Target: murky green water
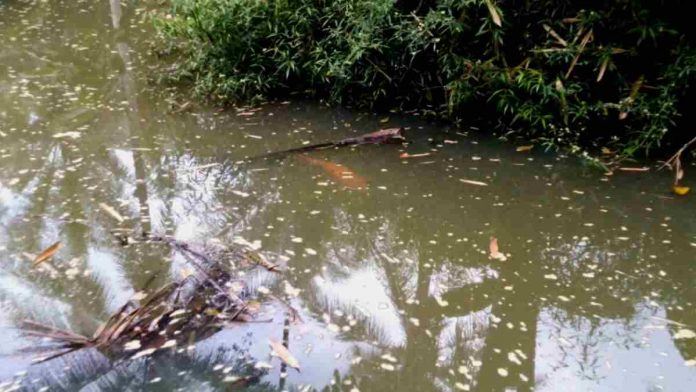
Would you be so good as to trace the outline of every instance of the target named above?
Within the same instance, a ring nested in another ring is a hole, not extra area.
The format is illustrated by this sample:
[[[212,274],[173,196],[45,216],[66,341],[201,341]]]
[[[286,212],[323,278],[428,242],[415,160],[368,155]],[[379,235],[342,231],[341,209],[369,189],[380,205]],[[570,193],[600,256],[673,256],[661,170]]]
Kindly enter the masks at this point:
[[[574,159],[515,152],[513,147],[466,131],[428,126],[412,118],[382,118],[299,102],[266,105],[257,110],[222,111],[197,105],[177,113],[184,100],[172,98],[148,80],[157,61],[147,55],[152,34],[146,11],[157,5],[111,1],[6,1],[0,4],[0,167],[0,390],[230,390],[243,387],[235,380],[251,367],[259,376],[245,385],[252,390],[456,391],[461,390],[496,391],[693,391],[696,386],[696,263],[696,204],[693,197],[675,198],[668,193],[670,176],[664,173],[618,173],[609,178],[580,166]],[[241,238],[260,246],[263,254],[287,267],[282,275],[255,270],[245,275],[251,289],[266,288],[298,307],[304,322],[290,325],[290,348],[303,367],[281,375],[278,359],[271,358],[267,340],[283,338],[284,307],[268,303],[259,315],[259,322],[227,329],[185,348],[174,348],[152,358],[112,363],[92,349],[31,367],[35,354],[25,351],[40,344],[16,328],[24,318],[91,335],[100,323],[142,288],[161,285],[187,271],[186,261],[166,248],[140,244],[122,247],[109,232],[119,227],[169,234],[186,241],[230,243]],[[247,164],[234,163],[259,153],[340,138],[398,124],[408,127],[409,146],[391,145],[316,152],[311,157],[343,165],[339,167],[298,157]],[[64,244],[52,261],[32,269],[34,255],[58,240]],[[496,237],[507,261],[488,257],[490,237]],[[126,219],[121,224],[99,207],[101,202],[116,209]],[[402,152],[429,156],[399,159]],[[485,187],[460,180],[482,181]]]

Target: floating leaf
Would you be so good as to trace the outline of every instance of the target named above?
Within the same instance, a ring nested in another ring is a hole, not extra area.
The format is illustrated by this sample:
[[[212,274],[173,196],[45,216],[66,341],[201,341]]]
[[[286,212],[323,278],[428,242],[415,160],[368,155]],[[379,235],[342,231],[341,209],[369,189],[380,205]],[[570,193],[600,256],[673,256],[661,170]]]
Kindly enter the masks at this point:
[[[112,207],[104,203],[100,203],[99,206],[100,208],[111,216],[115,219],[120,223],[124,222],[124,218]]]
[[[378,121],[382,124],[387,123],[389,121],[389,117],[386,117],[381,119]]]
[[[524,152],[532,150],[534,146],[532,145],[525,145],[521,146],[518,146],[516,149],[517,152]]]
[[[492,237],[491,236],[489,245],[490,257],[492,259],[503,261],[505,261],[507,258],[504,254],[499,251],[498,243],[496,237]]]
[[[279,357],[281,360],[289,366],[296,369],[300,372],[300,366],[299,362],[285,346],[280,343],[273,340],[269,339],[269,344],[272,350],[272,353]]]
[[[647,167],[619,167],[618,170],[628,172],[645,172],[649,170],[649,168]]]
[[[191,101],[187,101],[171,112],[172,114],[176,114],[184,112],[192,108],[192,103]]]
[[[672,189],[673,193],[677,194],[675,195],[683,196],[689,193],[690,191],[690,187],[674,185]]]
[[[267,260],[264,255],[260,253],[252,251],[246,251],[245,254],[251,262],[260,266],[271,272],[279,272],[279,266]]]
[[[498,12],[498,11],[492,1],[493,0],[485,0],[488,9],[491,15],[491,18],[494,23],[498,26],[502,26],[502,23],[501,18]]]
[[[426,157],[431,155],[432,154],[425,152],[427,153],[410,154],[405,152],[401,154],[400,155],[399,157],[403,159],[413,158]]]
[[[606,155],[610,155],[614,153],[610,150],[610,149],[606,147],[602,147],[601,150],[602,154]]]
[[[32,266],[34,267],[47,260],[53,256],[59,249],[61,245],[60,241],[59,241],[50,246],[40,253],[34,260]]]
[[[460,181],[467,184],[479,186],[487,186],[488,184],[484,182],[472,180],[464,179],[459,179],[459,181]]]
[[[693,331],[688,329],[681,329],[674,334],[674,339],[692,339],[696,338],[696,332]]]

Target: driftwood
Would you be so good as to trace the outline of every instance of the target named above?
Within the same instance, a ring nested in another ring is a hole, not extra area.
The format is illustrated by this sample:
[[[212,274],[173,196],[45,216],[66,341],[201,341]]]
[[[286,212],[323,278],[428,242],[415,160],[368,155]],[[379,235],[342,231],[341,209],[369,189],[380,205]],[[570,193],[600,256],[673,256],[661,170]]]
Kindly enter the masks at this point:
[[[251,160],[263,158],[278,157],[293,153],[308,152],[312,151],[338,147],[343,147],[355,145],[372,144],[379,144],[400,143],[405,141],[404,132],[404,128],[389,128],[354,137],[343,139],[336,142],[327,142],[321,143],[279,151],[268,153],[251,158]]]

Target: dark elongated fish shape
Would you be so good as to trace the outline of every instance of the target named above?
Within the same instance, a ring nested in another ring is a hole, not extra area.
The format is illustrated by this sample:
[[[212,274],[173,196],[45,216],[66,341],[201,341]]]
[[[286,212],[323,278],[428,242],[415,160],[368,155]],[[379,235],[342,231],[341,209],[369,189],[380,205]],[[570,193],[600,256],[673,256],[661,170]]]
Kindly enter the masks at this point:
[[[261,158],[274,157],[278,155],[310,151],[335,147],[341,147],[354,145],[371,144],[377,144],[400,143],[404,141],[404,128],[388,128],[355,137],[351,137],[334,142],[321,143],[274,152],[258,156],[255,158]]]

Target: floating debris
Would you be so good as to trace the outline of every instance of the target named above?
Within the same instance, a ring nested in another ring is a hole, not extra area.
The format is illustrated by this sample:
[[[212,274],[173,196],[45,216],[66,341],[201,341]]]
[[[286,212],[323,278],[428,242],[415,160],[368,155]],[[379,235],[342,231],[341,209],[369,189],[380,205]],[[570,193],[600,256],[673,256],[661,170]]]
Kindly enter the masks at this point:
[[[120,223],[122,223],[125,219],[112,207],[104,203],[99,203],[99,207]]]
[[[233,322],[251,321],[259,307],[253,302],[248,302],[239,296],[240,290],[232,290],[234,286],[243,287],[244,283],[232,274],[227,261],[245,264],[263,264],[267,269],[275,271],[277,267],[258,254],[247,248],[237,248],[221,250],[210,246],[199,251],[196,246],[164,236],[146,234],[142,237],[149,242],[158,242],[166,244],[181,255],[193,269],[179,280],[170,283],[144,297],[134,297],[117,311],[90,337],[25,320],[22,325],[22,333],[49,341],[49,346],[40,346],[39,351],[54,353],[36,362],[45,362],[84,348],[94,348],[110,358],[117,359],[126,357],[132,360],[154,354],[161,350],[190,346],[192,341],[205,339]],[[59,241],[38,255],[35,264],[50,258],[60,247]],[[277,349],[282,359],[290,365],[299,368],[292,356]]]
[[[300,372],[300,366],[299,362],[287,348],[282,344],[269,338],[269,344],[272,350],[272,354],[273,354],[282,360],[284,363]]]
[[[484,182],[472,180],[464,179],[458,179],[463,183],[479,186],[488,186],[488,184]]]
[[[649,168],[647,167],[619,167],[618,170],[626,172],[645,172],[649,171]]]
[[[505,261],[507,260],[507,256],[499,251],[498,243],[496,237],[492,237],[490,238],[489,247],[489,257],[492,259],[501,261]]]
[[[431,153],[424,153],[410,154],[405,152],[401,154],[398,156],[402,159],[415,158],[426,157],[431,155]]]
[[[49,259],[61,248],[61,244],[60,240],[50,246],[44,250],[33,260],[32,267],[34,267],[44,262]]]

